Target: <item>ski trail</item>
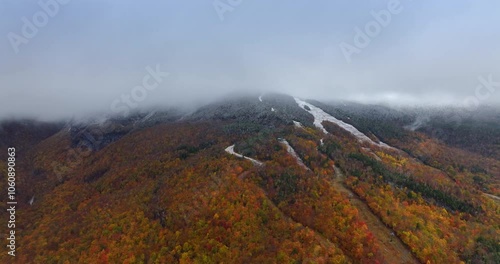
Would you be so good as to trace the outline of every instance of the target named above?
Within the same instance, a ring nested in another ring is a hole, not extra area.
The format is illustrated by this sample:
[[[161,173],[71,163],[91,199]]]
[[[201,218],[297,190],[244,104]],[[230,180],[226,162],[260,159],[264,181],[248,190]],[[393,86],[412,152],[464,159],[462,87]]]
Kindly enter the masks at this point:
[[[497,200],[495,201],[500,202],[500,197],[490,194],[486,193],[483,192],[483,194],[491,198],[492,199]]]
[[[385,143],[381,142],[379,143],[375,142],[367,136],[358,130],[353,126],[338,119],[332,116],[325,112],[321,109],[311,104],[294,97],[297,104],[306,111],[307,111],[314,116],[314,125],[322,130],[326,135],[329,132],[323,127],[322,122],[327,121],[331,122],[339,126],[353,135],[361,142],[367,142],[374,145],[381,147],[393,149],[394,148]],[[309,110],[306,109],[305,106],[309,107],[311,109]]]
[[[141,123],[146,121],[151,118],[155,113],[156,115],[156,111],[153,111],[151,112],[143,118],[137,122],[135,123]]]
[[[260,102],[263,102],[262,97],[262,96],[261,94],[258,98]]]
[[[335,175],[330,180],[331,183],[338,191],[347,195],[351,204],[358,209],[360,219],[367,224],[369,230],[372,232],[381,248],[380,252],[386,261],[385,263],[402,263],[406,264],[415,263],[419,263],[418,259],[414,256],[405,244],[401,241],[399,237],[395,236],[393,230],[385,225],[379,217],[373,213],[369,206],[354,193],[351,190],[344,186],[343,182],[345,177],[341,170],[336,166],[334,166]]]
[[[295,127],[299,128],[303,128],[303,126],[300,122],[293,120],[293,122],[295,126]]]
[[[310,169],[304,164],[302,160],[297,154],[291,145],[284,139],[279,138],[278,141],[286,146],[287,150],[287,152],[295,158],[299,166],[303,167],[305,169],[310,171]]]
[[[234,150],[234,146],[236,145],[232,145],[228,147],[224,150],[228,153],[235,156],[246,159],[252,162],[254,165],[261,166],[263,165],[263,163],[254,159],[250,158],[235,152]]]

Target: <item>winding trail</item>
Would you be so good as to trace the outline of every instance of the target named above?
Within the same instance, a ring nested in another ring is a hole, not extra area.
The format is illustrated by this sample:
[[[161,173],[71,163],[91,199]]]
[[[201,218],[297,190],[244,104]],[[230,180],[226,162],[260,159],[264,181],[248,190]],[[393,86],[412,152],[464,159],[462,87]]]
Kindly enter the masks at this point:
[[[397,263],[407,264],[408,263],[420,263],[400,239],[395,235],[392,230],[385,225],[357,195],[343,185],[344,176],[342,172],[338,167],[334,167],[335,175],[331,180],[332,185],[339,191],[348,195],[351,204],[358,209],[360,219],[366,223],[370,231],[374,234],[375,238],[380,246],[380,251],[388,264]]]
[[[500,202],[500,197],[490,194],[486,193],[483,192],[484,195],[496,201],[496,202]]]
[[[235,145],[233,144],[225,149],[226,152],[232,155],[249,160],[250,161],[255,165],[260,166],[264,165],[264,163],[259,161],[245,156],[241,154],[235,152],[234,149]]]

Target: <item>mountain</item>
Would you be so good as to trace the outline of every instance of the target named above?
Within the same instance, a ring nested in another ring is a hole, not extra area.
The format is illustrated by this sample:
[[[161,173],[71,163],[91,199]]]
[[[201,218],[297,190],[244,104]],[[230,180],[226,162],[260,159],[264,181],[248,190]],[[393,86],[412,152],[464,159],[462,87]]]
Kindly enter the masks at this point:
[[[0,127],[0,146],[16,148],[16,258],[3,253],[0,263],[334,263],[500,263],[500,199],[499,112],[495,109],[481,109],[481,114],[464,116],[458,124],[446,118],[456,110],[450,109],[395,108],[346,102],[322,102],[297,98],[281,94],[228,97],[189,112],[174,109],[135,113],[131,116],[102,118],[97,121],[72,121],[64,123],[44,123],[26,120],[4,122]],[[7,195],[2,195],[2,212],[8,212]],[[6,238],[10,235],[6,225],[2,225],[2,233]],[[2,175],[7,171],[7,162],[1,162]],[[0,188],[6,191],[8,182],[0,182]],[[3,151],[1,158],[7,161],[7,152]]]

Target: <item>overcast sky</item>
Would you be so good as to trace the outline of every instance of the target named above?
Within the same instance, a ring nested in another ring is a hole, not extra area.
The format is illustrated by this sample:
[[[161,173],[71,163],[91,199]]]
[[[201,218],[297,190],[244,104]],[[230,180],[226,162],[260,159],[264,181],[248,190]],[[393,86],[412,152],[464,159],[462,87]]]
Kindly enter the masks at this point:
[[[203,102],[236,91],[279,91],[306,98],[323,100],[350,99],[368,102],[388,102],[400,104],[459,104],[472,96],[482,103],[500,105],[500,84],[482,88],[479,97],[475,96],[477,87],[486,81],[500,83],[500,1],[463,0],[429,1],[407,0],[396,1],[368,0],[269,1],[263,0],[194,0],[188,1],[166,0],[148,1],[114,0],[51,0],[0,0],[0,119],[14,115],[51,119],[76,116],[100,111],[115,112],[123,110],[125,105],[130,108]],[[151,74],[158,66],[160,71],[170,73]],[[151,88],[141,88],[144,79]],[[38,3],[49,3],[47,9]]]

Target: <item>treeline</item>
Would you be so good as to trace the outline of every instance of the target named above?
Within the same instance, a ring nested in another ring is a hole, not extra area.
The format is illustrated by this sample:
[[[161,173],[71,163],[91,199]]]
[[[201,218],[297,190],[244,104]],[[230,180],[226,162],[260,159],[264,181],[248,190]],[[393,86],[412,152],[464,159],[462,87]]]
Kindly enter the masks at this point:
[[[401,187],[405,187],[415,192],[420,193],[427,198],[431,198],[440,205],[452,210],[453,211],[459,211],[475,215],[481,212],[481,208],[477,207],[470,203],[461,200],[443,191],[431,187],[424,183],[418,182],[410,176],[406,176],[398,173],[394,173],[389,170],[381,163],[372,158],[360,153],[352,153],[347,157],[362,162],[365,166],[369,166],[375,174],[382,176],[385,182],[394,184]],[[352,174],[356,175],[357,173]]]

